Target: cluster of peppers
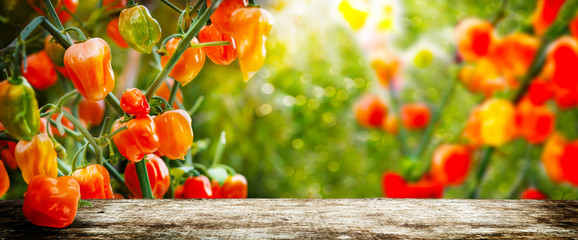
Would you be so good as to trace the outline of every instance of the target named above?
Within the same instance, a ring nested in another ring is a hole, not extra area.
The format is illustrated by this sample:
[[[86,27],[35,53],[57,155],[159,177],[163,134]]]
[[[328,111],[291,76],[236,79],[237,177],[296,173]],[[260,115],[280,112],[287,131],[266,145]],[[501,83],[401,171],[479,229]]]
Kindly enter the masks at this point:
[[[18,38],[11,46],[13,67],[4,70],[12,74],[7,80],[0,82],[0,103],[3,107],[0,117],[0,198],[9,189],[10,180],[6,169],[20,169],[23,180],[28,184],[23,207],[24,215],[36,225],[60,228],[70,225],[75,218],[80,199],[107,199],[124,197],[112,191],[111,176],[125,188],[125,195],[134,198],[247,198],[247,179],[227,165],[219,164],[225,141],[224,132],[221,137],[215,159],[209,169],[198,163],[169,169],[168,165],[182,165],[182,161],[194,146],[191,114],[197,109],[188,112],[177,107],[182,100],[182,94],[178,88],[192,81],[202,68],[206,54],[216,64],[229,65],[238,57],[244,80],[249,80],[263,65],[266,55],[265,42],[273,24],[272,16],[268,11],[244,0],[199,1],[192,7],[189,0],[184,11],[166,1],[162,1],[181,14],[178,25],[179,32],[166,38],[157,52],[153,52],[161,37],[161,28],[145,6],[135,4],[134,1],[102,0],[102,6],[106,11],[121,14],[109,22],[106,28],[108,35],[120,47],[129,47],[143,54],[159,54],[163,70],[145,93],[135,87],[124,91],[119,101],[111,92],[115,87],[115,76],[111,66],[111,49],[106,41],[97,37],[86,39],[83,32],[75,27],[63,28],[62,24],[69,20],[77,9],[78,0],[29,0],[29,4],[41,14],[48,13],[52,21],[40,16],[30,23],[33,29],[40,24],[52,35],[45,38],[43,50],[26,56],[22,39]],[[55,104],[50,103],[40,108],[33,88],[43,90],[58,82],[58,73],[71,81],[76,89],[61,97]],[[73,156],[70,173],[64,174],[62,164],[67,155],[66,150],[54,137],[71,137],[83,146]],[[121,117],[111,124],[105,114],[105,100]],[[64,104],[77,95],[80,99],[74,115]],[[112,164],[127,161],[123,177]],[[94,137],[87,129],[101,125],[99,137]],[[72,43],[68,31],[75,31],[79,38]],[[89,163],[86,152],[92,152],[96,163]],[[103,161],[103,148],[108,146],[108,158]],[[204,27],[210,16],[212,24]],[[190,18],[191,13],[198,13],[194,19]],[[180,43],[184,38],[190,43]],[[78,161],[83,166],[77,169]],[[21,34],[25,39],[28,33]]]
[[[372,66],[380,83],[389,91],[390,107],[394,109],[394,114],[388,114],[388,107],[376,94],[367,94],[361,97],[354,106],[354,113],[359,124],[364,127],[381,129],[398,137],[403,155],[407,155],[401,164],[404,168],[401,172],[385,171],[383,178],[383,189],[385,197],[439,198],[443,196],[444,187],[461,185],[469,175],[474,179],[475,186],[469,197],[476,197],[483,176],[493,150],[518,138],[524,139],[529,147],[544,144],[541,159],[547,174],[554,184],[566,182],[578,187],[578,161],[575,141],[569,141],[560,133],[556,132],[556,114],[546,102],[552,98],[559,111],[578,106],[578,79],[573,73],[578,57],[578,3],[572,2],[540,0],[531,18],[532,26],[527,27],[528,31],[513,33],[503,37],[494,32],[494,26],[499,19],[493,22],[475,18],[467,18],[460,20],[455,30],[458,69],[456,77],[470,92],[482,94],[485,98],[481,104],[472,110],[461,134],[463,143],[441,144],[435,150],[429,162],[419,162],[442,111],[458,81],[454,81],[443,97],[439,108],[432,114],[425,103],[400,104],[397,76],[401,65],[399,59],[394,56],[381,56],[372,60]],[[548,197],[536,189],[528,172],[530,168],[526,162],[508,197],[532,198],[543,199]],[[415,151],[409,152],[405,143],[405,136],[409,131],[424,130],[422,140]],[[469,174],[474,152],[481,148],[484,152],[476,173]],[[528,189],[520,195],[517,190],[521,187]],[[401,128],[395,114],[401,115]],[[509,93],[514,93],[510,99],[504,98]]]

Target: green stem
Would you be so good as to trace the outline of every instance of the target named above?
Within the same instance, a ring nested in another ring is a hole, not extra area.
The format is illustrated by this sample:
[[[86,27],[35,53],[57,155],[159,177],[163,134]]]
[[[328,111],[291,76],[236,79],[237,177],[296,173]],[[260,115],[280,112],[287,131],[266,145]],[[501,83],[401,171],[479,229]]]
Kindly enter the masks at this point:
[[[212,167],[221,167],[225,169],[226,169],[230,176],[231,175],[235,175],[237,174],[235,170],[231,167],[227,165],[221,164],[217,164]]]
[[[138,178],[141,189],[141,191],[143,198],[148,199],[154,199],[154,197],[152,193],[151,187],[148,176],[146,165],[146,159],[143,159],[135,164]]]
[[[78,93],[76,89],[69,92],[64,95],[57,101],[56,108],[61,109],[65,102],[71,98],[77,95]]]
[[[105,100],[109,105],[113,107],[113,108],[119,115],[123,115],[124,113],[124,112],[121,107],[120,104],[119,100],[111,93],[110,93],[106,96]]]
[[[48,31],[56,40],[56,41],[66,49],[72,46],[72,42],[63,34],[57,29],[48,21],[44,17],[40,17],[43,19],[40,23],[40,25]]]
[[[476,198],[478,197],[478,193],[479,187],[481,184],[482,179],[485,174],[486,171],[490,161],[491,157],[492,154],[495,149],[494,147],[487,147],[484,152],[484,153],[483,157],[474,177],[474,187],[471,193],[470,194],[469,198]]]
[[[58,169],[64,173],[66,175],[67,175],[72,172],[71,171],[70,167],[60,159],[58,159],[57,161],[58,167]]]
[[[190,46],[192,39],[196,36],[218,6],[223,0],[215,0],[211,5],[199,18],[199,21],[195,21],[193,25],[189,29],[183,38],[179,43],[173,55],[169,60],[165,66],[152,83],[147,90],[146,94],[147,100],[150,100],[154,95],[160,86],[176,64],[179,59],[187,48]]]
[[[173,84],[172,88],[171,86],[170,96],[168,102],[169,105],[164,108],[172,108],[173,104],[175,100],[175,98],[179,89],[181,85],[180,82],[176,81]]]
[[[223,131],[222,130],[220,137],[220,138],[215,154],[211,167],[212,167],[219,164],[223,154],[226,143],[226,133]]]
[[[390,107],[396,115],[400,118],[401,118],[401,109],[399,97],[394,88],[393,83],[390,83],[390,85],[388,89],[389,90],[390,98],[391,102]],[[402,156],[406,155],[409,151],[408,152],[407,139],[406,135],[407,133],[405,128],[402,123],[401,125],[400,123],[397,136],[400,148],[401,154]]]
[[[63,26],[55,11],[54,7],[50,1],[51,0],[44,0],[44,2],[47,8],[47,14],[49,17],[55,24],[58,29],[61,30],[63,29]]]
[[[129,0],[129,1],[126,7],[129,8],[134,6],[137,5],[134,0]]]
[[[197,48],[213,46],[222,46],[231,45],[231,43],[226,41],[217,41],[213,42],[209,42],[203,43],[192,45],[191,44],[190,48]]]
[[[517,199],[519,196],[522,184],[524,183],[530,170],[531,160],[532,160],[531,156],[532,146],[531,144],[527,144],[526,154],[524,160],[524,164],[520,170],[520,173],[516,179],[514,183],[507,196],[507,198],[512,199]]]
[[[62,30],[63,32],[74,31],[76,32],[79,38],[80,42],[86,41],[87,39],[83,32],[79,28],[73,27],[69,27]]]
[[[75,140],[81,142],[83,139],[83,135],[80,133],[68,128],[69,127],[63,126],[62,126],[64,130],[67,135],[72,137]],[[52,125],[56,125],[58,124],[55,120],[51,119],[49,119],[50,124]]]
[[[191,116],[198,110],[204,100],[205,97],[204,96],[200,96],[195,102],[193,106],[191,108],[187,113]]]
[[[172,9],[180,14],[182,11],[181,9],[174,5],[170,2],[167,0],[161,0],[161,2],[162,2],[166,5],[170,7]]]
[[[67,119],[74,125],[76,129],[78,129],[80,133],[84,136],[93,147],[95,152],[96,157],[96,161],[97,163],[102,165],[103,161],[102,156],[102,151],[101,147],[97,144],[94,138],[82,125],[76,118],[66,111],[62,111],[62,112]]]

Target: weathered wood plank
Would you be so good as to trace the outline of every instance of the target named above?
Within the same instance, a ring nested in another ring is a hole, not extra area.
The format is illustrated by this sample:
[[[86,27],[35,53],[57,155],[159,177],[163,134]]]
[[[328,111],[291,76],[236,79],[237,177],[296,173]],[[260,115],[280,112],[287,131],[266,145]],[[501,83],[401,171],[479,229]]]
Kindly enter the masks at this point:
[[[35,226],[27,221],[22,213],[22,201],[0,201],[0,239],[41,238],[103,238],[108,239],[141,238],[230,239],[309,239],[314,238],[351,239],[464,238],[533,238],[537,239],[554,238],[578,238],[578,201],[487,200],[473,200],[365,199],[339,199],[317,200],[293,199],[224,199],[220,200],[92,200],[93,208],[81,208],[73,224],[63,229],[54,229]]]

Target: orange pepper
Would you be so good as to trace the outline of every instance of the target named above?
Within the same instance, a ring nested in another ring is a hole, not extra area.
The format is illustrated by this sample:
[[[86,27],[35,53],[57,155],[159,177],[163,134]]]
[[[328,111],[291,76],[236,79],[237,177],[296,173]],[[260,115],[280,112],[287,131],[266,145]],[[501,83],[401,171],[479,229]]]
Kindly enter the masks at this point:
[[[434,179],[444,185],[461,185],[465,180],[469,171],[472,161],[471,154],[467,146],[453,144],[443,144],[435,149],[432,160],[431,173]]]
[[[203,67],[205,59],[205,56],[201,48],[188,48],[182,55],[177,62],[174,67],[169,74],[169,76],[180,82],[184,86],[194,79]],[[166,65],[171,57],[174,53],[178,45],[182,38],[172,38],[166,43],[166,47],[167,53],[161,57],[161,64],[163,68]],[[191,45],[199,44],[199,42],[196,38],[192,38]]]
[[[409,103],[403,105],[401,109],[401,116],[402,124],[407,128],[411,130],[417,130],[425,128],[429,124],[431,116],[430,110],[429,110],[428,106],[422,103]]]
[[[107,24],[106,30],[109,37],[121,48],[128,48],[129,46],[119,33],[119,29],[118,25],[119,19],[118,17],[113,19]]]
[[[78,117],[80,121],[85,123],[89,127],[96,126],[100,125],[103,121],[105,112],[105,102],[101,100],[102,101],[95,101],[84,98],[82,98],[79,103],[78,108]]]
[[[97,164],[93,164],[86,167],[76,170],[72,173],[72,177],[78,182],[80,186],[81,196],[82,199],[113,199],[113,193],[112,188],[110,182],[110,177],[108,171],[101,165]]]
[[[20,140],[16,146],[15,153],[15,157],[22,174],[23,178],[28,184],[32,178],[37,175],[43,175],[54,178],[58,175],[57,166],[57,155],[53,143],[46,133],[39,133],[33,137],[31,141]]]
[[[530,99],[527,97],[521,100],[516,107],[516,122],[519,135],[525,138],[530,143],[534,144],[541,143],[547,140],[547,139],[554,130],[555,120],[555,115],[547,106],[541,105],[534,105]]]
[[[359,124],[365,127],[380,127],[386,118],[388,110],[386,105],[382,102],[378,96],[369,94],[365,94],[354,106],[354,112],[357,120]]]
[[[236,41],[237,52],[238,52],[240,68],[243,73],[244,81],[246,82],[255,75],[258,70],[263,66],[266,56],[266,51],[265,44],[273,24],[273,18],[270,12],[262,8],[250,7],[240,8],[234,11],[230,21],[230,25],[233,30],[232,34]]]
[[[389,114],[383,123],[382,126],[383,130],[392,135],[396,135],[398,133],[399,129],[399,120],[397,116]]]
[[[214,46],[204,47],[203,50],[212,62],[216,64],[223,65],[228,65],[234,61],[238,57],[235,44],[235,39],[231,35],[221,32],[212,24],[207,26],[203,27],[199,33],[199,41],[202,43],[217,41],[226,41],[232,44],[231,45],[219,46]]]
[[[132,162],[140,162],[146,154],[154,153],[159,147],[159,138],[156,133],[156,129],[155,124],[151,116],[142,115],[123,123],[124,118],[117,120],[113,126],[112,131],[113,132],[122,127],[126,126],[128,128],[117,133],[113,136],[113,140],[120,154]]]
[[[146,96],[142,92],[142,91],[136,88],[129,89],[125,89],[123,93],[120,100],[120,104],[123,111],[129,114],[138,115],[147,115],[150,111],[150,106],[146,99]]]
[[[162,199],[164,195],[168,190],[170,185],[170,179],[169,170],[164,161],[159,157],[153,154],[147,154],[145,160],[146,162],[147,172],[152,192],[154,197],[158,199]],[[142,198],[142,194],[137,174],[136,169],[135,163],[129,162],[125,170],[125,182],[127,186],[135,198]]]
[[[475,61],[482,57],[487,56],[490,52],[492,48],[494,40],[493,27],[491,22],[475,18],[468,18],[460,21],[455,30],[455,34],[458,52],[465,61]]]
[[[27,68],[22,70],[23,75],[34,88],[41,90],[43,90],[54,85],[58,79],[54,66],[46,51],[43,50],[36,53],[27,56]]]
[[[520,77],[526,74],[534,58],[539,46],[539,40],[532,36],[521,33],[513,33],[502,39],[496,41],[494,49],[493,49],[490,57],[493,63],[500,72],[512,77]]]
[[[31,222],[36,225],[57,228],[63,228],[68,226],[73,222],[76,215],[80,198],[80,187],[77,181],[72,176],[64,176],[55,178],[39,175],[31,179],[24,196],[23,212],[25,217]]]
[[[244,7],[248,5],[248,0],[225,0],[227,1],[222,1],[218,8],[213,13],[210,18],[212,23],[216,26],[218,30],[224,33],[232,34],[234,26],[230,24],[231,18],[233,12],[238,9]],[[207,0],[207,6],[211,5],[212,0]]]
[[[9,176],[7,172],[4,164],[2,160],[0,158],[0,198],[6,193],[10,186],[10,181]]]
[[[156,132],[159,138],[160,144],[158,151],[163,155],[171,159],[182,159],[187,154],[188,150],[192,147],[194,134],[191,126],[192,120],[186,111],[178,109],[180,110],[170,110],[156,116],[154,120],[156,127]]]
[[[541,160],[549,177],[553,182],[558,183],[562,182],[564,178],[563,179],[562,171],[559,159],[560,159],[564,151],[567,141],[565,137],[559,132],[554,132],[549,138],[546,143],[542,151]]]
[[[64,63],[68,73],[75,87],[81,95],[88,99],[96,101],[103,100],[113,89],[115,84],[114,79],[114,74],[111,65],[111,55],[109,46],[105,41],[99,38],[93,38],[84,42],[75,44],[68,48],[65,53],[64,59]]]
[[[236,175],[230,176],[227,178],[223,184],[222,189],[222,194],[223,198],[246,198],[247,196],[248,190],[247,181],[246,179],[243,175],[237,174]]]

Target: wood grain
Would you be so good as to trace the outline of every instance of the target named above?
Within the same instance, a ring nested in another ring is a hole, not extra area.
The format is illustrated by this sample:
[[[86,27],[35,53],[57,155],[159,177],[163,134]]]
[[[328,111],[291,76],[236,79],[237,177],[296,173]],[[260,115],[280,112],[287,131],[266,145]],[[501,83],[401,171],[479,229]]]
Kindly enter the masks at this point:
[[[513,239],[517,238],[550,239],[578,238],[578,201],[488,200],[458,200],[442,199],[432,200],[410,199],[331,199],[319,200],[297,199],[222,199],[218,200],[91,200],[93,207],[80,208],[73,224],[63,230],[35,226],[26,220],[22,213],[22,201],[0,201],[0,239],[76,238],[123,239],[129,238],[178,239],[394,239],[462,238],[485,239],[492,238]]]

